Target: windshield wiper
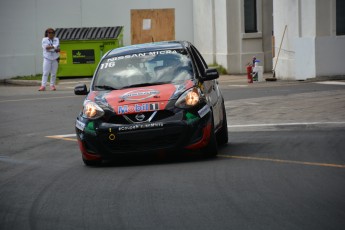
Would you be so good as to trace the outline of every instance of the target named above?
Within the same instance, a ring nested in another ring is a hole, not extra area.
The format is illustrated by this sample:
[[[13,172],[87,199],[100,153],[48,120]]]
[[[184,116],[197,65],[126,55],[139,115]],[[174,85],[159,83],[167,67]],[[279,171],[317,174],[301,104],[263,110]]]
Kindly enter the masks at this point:
[[[126,86],[121,88],[121,89],[128,88],[138,87],[145,86],[159,85],[166,84],[170,83],[170,81],[167,81],[163,82],[159,82],[145,83],[135,84]]]
[[[118,89],[111,86],[105,85],[95,85],[94,87],[101,89],[110,90],[116,90]]]

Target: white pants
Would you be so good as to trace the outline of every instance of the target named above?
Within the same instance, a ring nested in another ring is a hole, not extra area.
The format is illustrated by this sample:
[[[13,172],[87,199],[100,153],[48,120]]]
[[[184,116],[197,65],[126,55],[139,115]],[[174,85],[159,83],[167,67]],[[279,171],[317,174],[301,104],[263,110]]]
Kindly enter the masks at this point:
[[[49,74],[50,72],[50,86],[51,86],[55,85],[57,69],[58,69],[58,61],[56,60],[51,60],[44,58],[43,59],[43,70],[42,81],[41,85],[45,87],[48,79]]]

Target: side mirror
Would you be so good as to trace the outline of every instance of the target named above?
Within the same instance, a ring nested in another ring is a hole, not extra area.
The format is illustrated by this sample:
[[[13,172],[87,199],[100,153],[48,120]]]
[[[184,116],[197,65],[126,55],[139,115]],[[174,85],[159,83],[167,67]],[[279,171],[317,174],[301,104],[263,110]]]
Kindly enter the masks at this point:
[[[219,74],[217,70],[218,69],[212,68],[208,68],[210,69],[206,69],[205,74],[203,78],[204,82],[205,81],[213,80],[219,78]]]
[[[75,95],[87,95],[88,93],[87,86],[84,84],[79,84],[75,86],[74,91]]]

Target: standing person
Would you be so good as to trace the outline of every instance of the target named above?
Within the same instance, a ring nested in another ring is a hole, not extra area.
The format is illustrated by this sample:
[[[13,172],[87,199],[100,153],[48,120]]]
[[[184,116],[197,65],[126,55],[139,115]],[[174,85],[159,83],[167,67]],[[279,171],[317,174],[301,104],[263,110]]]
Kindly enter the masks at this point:
[[[54,91],[56,90],[55,83],[56,79],[56,75],[58,67],[59,51],[60,53],[59,44],[59,40],[55,35],[55,30],[52,28],[48,28],[45,32],[45,36],[42,40],[43,56],[43,71],[41,87],[40,86],[39,91],[45,91],[46,85],[48,79],[49,73],[50,75],[50,89]]]

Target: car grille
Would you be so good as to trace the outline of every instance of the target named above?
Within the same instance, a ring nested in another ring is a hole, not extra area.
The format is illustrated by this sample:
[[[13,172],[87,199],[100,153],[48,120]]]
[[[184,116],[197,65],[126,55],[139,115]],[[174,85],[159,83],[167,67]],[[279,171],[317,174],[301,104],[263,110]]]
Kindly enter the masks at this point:
[[[141,122],[136,119],[136,115],[138,114],[127,114],[125,115],[111,115],[106,121],[107,123],[118,124],[130,124],[138,122]],[[174,113],[170,111],[166,110],[159,110],[161,111],[156,111],[156,114],[155,114],[150,122],[155,122],[170,118],[174,116]],[[150,118],[153,114],[155,112],[145,112],[141,113],[145,116],[144,122],[145,121]],[[127,117],[128,119],[125,118]]]
[[[159,128],[151,130],[118,133],[116,138],[114,141],[110,141],[107,137],[101,138],[104,140],[103,144],[108,148],[109,152],[115,153],[122,152],[137,152],[154,150],[166,148],[171,148],[175,146],[179,145],[184,138],[184,133],[182,127],[172,127],[168,128]]]

